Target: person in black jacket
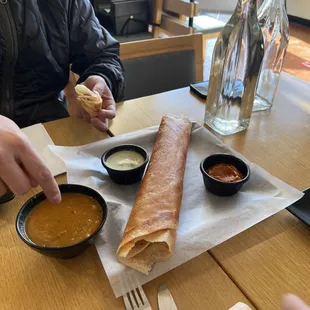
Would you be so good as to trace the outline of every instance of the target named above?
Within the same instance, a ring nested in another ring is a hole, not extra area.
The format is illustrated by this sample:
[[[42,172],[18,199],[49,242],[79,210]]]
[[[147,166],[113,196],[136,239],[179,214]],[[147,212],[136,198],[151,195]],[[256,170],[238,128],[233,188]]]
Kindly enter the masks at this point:
[[[61,198],[57,185],[50,172],[30,145],[28,140],[19,128],[31,125],[36,123],[49,121],[69,116],[76,116],[92,123],[98,130],[105,131],[108,127],[108,119],[115,118],[115,101],[121,100],[124,88],[123,71],[119,55],[119,44],[99,24],[89,0],[0,0],[0,196],[10,189],[17,194],[21,195],[29,191],[31,187],[41,185],[47,196],[52,202],[59,202]],[[77,103],[74,87],[66,87],[69,80],[70,69],[80,77],[78,83],[82,83],[92,90],[98,92],[103,100],[103,108],[97,117],[91,118],[87,112]],[[63,98],[62,92],[66,88],[67,103]]]

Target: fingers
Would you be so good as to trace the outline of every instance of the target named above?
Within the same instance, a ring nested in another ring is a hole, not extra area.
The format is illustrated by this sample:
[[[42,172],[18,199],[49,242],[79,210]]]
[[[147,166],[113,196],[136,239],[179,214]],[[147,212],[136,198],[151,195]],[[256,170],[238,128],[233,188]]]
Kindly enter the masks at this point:
[[[101,97],[108,87],[105,80],[100,76],[95,75],[93,76],[89,76],[82,84],[84,85],[94,92],[97,92]]]
[[[107,85],[104,80],[99,80],[94,86],[91,90],[95,93],[96,93],[100,96],[102,97],[107,91],[110,91]]]
[[[17,163],[14,157],[10,158],[12,159],[7,159],[6,164],[7,165],[3,165],[0,172],[1,172],[2,179],[0,179],[0,197],[4,191],[6,194],[8,188],[17,195],[23,195],[27,193],[32,187],[37,187],[38,185],[37,181],[35,180],[25,172],[24,168]]]
[[[106,99],[105,100],[103,96],[102,110],[100,110],[104,113],[103,116],[103,117],[107,118],[112,119],[115,117],[116,111],[116,104],[113,97],[112,98],[112,94],[111,93],[111,97]]]
[[[90,90],[99,95],[104,99],[113,97],[109,88],[106,82],[101,76],[95,76],[89,76],[82,84],[89,88]]]
[[[1,120],[0,133],[0,138],[1,142],[0,149],[0,193],[6,192],[8,188],[18,195],[22,195],[29,191],[32,186],[41,185],[48,199],[56,203],[61,201],[61,197],[58,185],[50,172],[38,155],[31,146],[29,141],[24,133],[22,133],[16,124],[9,120],[0,116]]]
[[[99,113],[98,117],[92,118],[91,121],[92,125],[97,129],[100,131],[104,132],[108,130],[108,119],[113,119],[115,116],[115,111],[103,110],[102,109]]]
[[[115,101],[111,92],[105,81],[102,77],[98,76],[89,76],[83,84],[94,92],[101,96],[102,100],[103,100],[102,109],[99,113],[97,117],[90,118],[86,119],[91,122],[96,129],[103,132],[108,130],[108,120],[115,118],[116,112]],[[85,118],[83,114],[84,120]]]
[[[26,172],[25,168],[22,166],[23,171],[25,172],[29,180],[31,187],[35,188],[35,187],[39,186],[38,182],[30,175]]]
[[[285,295],[282,300],[282,305],[281,310],[310,310],[310,307],[305,304],[300,298],[294,295],[290,294],[286,295]]]
[[[1,166],[1,177],[4,183],[17,195],[23,195],[27,193],[31,188],[30,180],[16,161],[14,157],[12,156],[11,158],[7,158],[6,164]]]
[[[3,196],[8,190],[8,188],[4,182],[0,179],[0,196]]]
[[[116,114],[115,109],[113,110],[101,110],[99,113],[98,118],[102,121],[104,122],[106,119],[112,119],[114,118]]]
[[[38,182],[31,176],[28,176],[29,178],[30,183],[31,187],[35,188],[35,187],[39,186]]]
[[[59,203],[61,200],[61,195],[57,184],[54,178],[51,173],[33,149],[29,147],[27,151],[23,155],[21,159],[24,167],[27,173],[33,180],[35,182],[41,186],[46,196],[51,202],[55,203]]]
[[[93,118],[92,117],[91,122],[95,128],[102,132],[104,132],[108,130],[108,120],[106,119],[103,121],[102,121],[98,118]]]
[[[86,122],[90,122],[91,118],[90,114],[88,113],[82,108],[81,111],[82,116],[83,120],[88,121]]]

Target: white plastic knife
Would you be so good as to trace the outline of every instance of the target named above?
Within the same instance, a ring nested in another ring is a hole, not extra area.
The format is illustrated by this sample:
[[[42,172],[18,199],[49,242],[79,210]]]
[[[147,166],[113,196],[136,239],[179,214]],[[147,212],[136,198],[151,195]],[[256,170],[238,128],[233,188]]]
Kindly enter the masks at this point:
[[[231,308],[228,310],[251,310],[251,308],[245,304],[243,303],[239,302]]]
[[[159,286],[158,291],[158,302],[159,310],[177,310],[177,307],[171,294],[170,291],[166,285],[167,284],[162,284],[164,285]]]

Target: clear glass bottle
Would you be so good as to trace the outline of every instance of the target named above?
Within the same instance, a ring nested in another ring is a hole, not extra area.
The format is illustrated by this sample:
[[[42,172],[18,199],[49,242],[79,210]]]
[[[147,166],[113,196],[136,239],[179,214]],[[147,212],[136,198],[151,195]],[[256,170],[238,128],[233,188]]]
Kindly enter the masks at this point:
[[[265,0],[259,8],[258,11],[258,19],[260,24],[264,39],[265,54],[262,65],[257,85],[257,88],[254,102],[253,111],[260,111],[270,109],[273,103],[280,78],[280,74],[283,66],[285,56],[289,42],[289,23],[286,9],[285,0]]]
[[[245,129],[248,127],[252,111],[257,80],[264,53],[263,38],[258,22],[256,0],[239,0],[235,10],[232,16],[221,32],[214,47],[205,116],[205,124],[212,128],[217,132],[223,135],[227,135],[235,133]]]

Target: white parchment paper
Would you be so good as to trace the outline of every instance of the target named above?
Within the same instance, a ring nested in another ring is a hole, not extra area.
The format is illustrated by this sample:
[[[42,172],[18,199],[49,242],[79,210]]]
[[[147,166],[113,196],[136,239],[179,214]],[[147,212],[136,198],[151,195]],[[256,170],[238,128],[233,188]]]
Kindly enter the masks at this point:
[[[108,219],[96,243],[97,250],[116,297],[120,296],[136,286],[143,284],[182,264],[285,208],[302,197],[302,193],[271,175],[257,165],[250,163],[240,155],[227,147],[206,129],[197,124],[194,124],[188,153],[179,226],[177,236],[175,255],[166,261],[156,264],[148,277],[120,264],[116,258],[116,251],[129,216],[140,184],[121,186],[114,183],[110,180],[107,173],[101,164],[100,158],[104,151],[119,144],[132,143],[142,146],[151,154],[158,127],[153,127],[79,147],[59,147],[51,146],[52,151],[66,163],[69,183],[82,184],[93,188],[102,194],[108,205]],[[251,177],[238,194],[232,197],[218,197],[206,192],[199,166],[202,159],[214,153],[233,153],[249,163],[251,170]]]
[[[45,164],[50,170],[53,176],[57,176],[67,171],[64,162],[54,155],[51,151],[48,146],[51,145],[55,145],[45,128],[42,124],[37,124],[29,127],[23,128],[22,130],[27,136],[31,144],[39,154]]]

